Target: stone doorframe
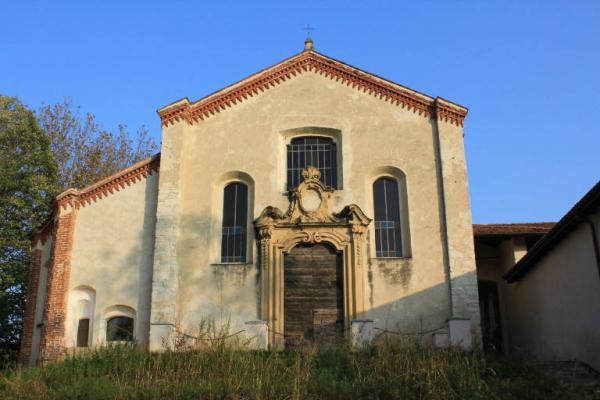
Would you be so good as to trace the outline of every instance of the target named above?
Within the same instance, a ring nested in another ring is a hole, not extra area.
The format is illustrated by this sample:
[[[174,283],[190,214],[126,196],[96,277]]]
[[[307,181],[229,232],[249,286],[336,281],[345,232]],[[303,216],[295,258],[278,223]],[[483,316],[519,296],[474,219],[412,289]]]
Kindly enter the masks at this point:
[[[283,348],[284,344],[284,261],[284,255],[288,253],[298,244],[322,243],[331,245],[336,251],[342,253],[344,331],[349,331],[352,320],[364,312],[364,290],[362,256],[364,244],[364,235],[371,221],[357,205],[348,205],[339,213],[330,212],[329,203],[334,189],[326,186],[320,181],[321,174],[317,168],[310,166],[301,172],[305,180],[289,192],[290,205],[286,213],[275,207],[266,207],[254,223],[258,235],[259,245],[260,289],[260,318],[268,324],[268,340],[271,348]]]

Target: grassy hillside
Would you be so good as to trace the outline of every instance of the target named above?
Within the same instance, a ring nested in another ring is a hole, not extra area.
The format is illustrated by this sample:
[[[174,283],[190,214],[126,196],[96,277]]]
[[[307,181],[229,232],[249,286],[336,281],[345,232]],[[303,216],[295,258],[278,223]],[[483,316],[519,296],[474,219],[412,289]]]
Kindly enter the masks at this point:
[[[0,399],[264,399],[562,399],[596,399],[589,391],[545,378],[525,364],[487,359],[480,354],[401,345],[397,343],[384,342],[355,352],[343,347],[318,350],[313,347],[283,352],[265,352],[233,350],[223,345],[201,350],[153,354],[128,346],[95,350],[85,355],[70,357],[64,361],[37,368],[9,370],[0,375]]]

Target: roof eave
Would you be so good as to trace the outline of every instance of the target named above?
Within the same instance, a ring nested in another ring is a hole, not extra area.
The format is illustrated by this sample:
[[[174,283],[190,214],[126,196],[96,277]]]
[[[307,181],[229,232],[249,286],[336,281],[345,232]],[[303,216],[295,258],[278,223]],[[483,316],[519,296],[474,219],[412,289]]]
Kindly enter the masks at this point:
[[[585,220],[584,216],[592,212],[600,206],[600,180],[571,208],[549,232],[545,235],[508,271],[502,277],[509,283],[516,282],[529,273],[540,259],[555,246],[573,229],[578,225]]]

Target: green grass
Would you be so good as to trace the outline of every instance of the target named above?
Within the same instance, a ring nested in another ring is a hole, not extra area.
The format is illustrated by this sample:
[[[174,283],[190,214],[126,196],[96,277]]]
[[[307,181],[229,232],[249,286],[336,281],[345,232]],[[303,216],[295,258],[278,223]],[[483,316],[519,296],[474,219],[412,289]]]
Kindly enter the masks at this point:
[[[26,369],[12,369],[0,374],[0,399],[274,399],[579,399],[599,398],[587,389],[573,386],[543,377],[534,369],[521,362],[512,362],[488,358],[478,353],[467,353],[456,350],[403,345],[390,341],[382,341],[377,345],[354,351],[344,347],[323,349],[311,347],[282,352],[243,351],[219,345],[199,350],[175,352],[151,353],[129,346],[99,349],[41,367]]]

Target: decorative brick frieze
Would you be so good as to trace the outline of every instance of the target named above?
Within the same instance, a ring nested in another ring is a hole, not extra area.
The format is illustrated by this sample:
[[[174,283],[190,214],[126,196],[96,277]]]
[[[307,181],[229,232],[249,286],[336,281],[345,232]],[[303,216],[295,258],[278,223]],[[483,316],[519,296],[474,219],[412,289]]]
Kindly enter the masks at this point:
[[[44,304],[44,314],[40,350],[40,358],[42,362],[55,360],[61,357],[64,347],[65,320],[67,295],[71,265],[71,253],[73,242],[73,237],[76,215],[76,207],[61,210],[55,221],[54,239],[52,247],[52,256],[49,266],[46,296]]]
[[[89,187],[84,189],[79,192],[79,202],[83,206],[97,200],[119,191],[147,177],[154,172],[158,171],[160,162],[160,153],[117,173]]]
[[[192,124],[209,117],[251,97],[259,94],[285,81],[305,72],[313,72],[335,80],[376,97],[415,112],[427,118],[437,114],[440,119],[461,126],[468,111],[464,108],[445,101],[443,106],[437,104],[437,100],[371,74],[360,70],[311,50],[301,53],[253,75],[237,83],[193,103],[186,99],[176,102],[169,106],[164,107],[158,111],[163,127],[182,121]]]
[[[55,207],[65,209],[69,206],[77,209],[81,206],[85,206],[127,187],[136,183],[154,172],[159,171],[160,159],[160,154],[150,157],[135,164],[104,179],[97,182],[92,185],[80,190],[74,189],[70,189],[57,196]]]
[[[463,126],[464,120],[468,110],[455,107],[449,102],[443,99],[438,97],[434,104],[435,109],[435,113],[440,121],[449,122],[456,125]]]
[[[51,235],[53,231],[53,218],[50,218],[42,228],[38,230],[33,232],[32,237],[32,245],[31,243],[32,248],[36,247],[37,243],[39,243],[43,246]]]
[[[42,256],[42,250],[38,248],[32,251],[30,261],[29,276],[27,290],[27,298],[25,308],[25,314],[23,322],[23,331],[21,339],[20,358],[21,365],[29,365],[31,357],[33,342],[33,334],[35,327],[35,312],[38,299],[37,297],[39,285]]]

